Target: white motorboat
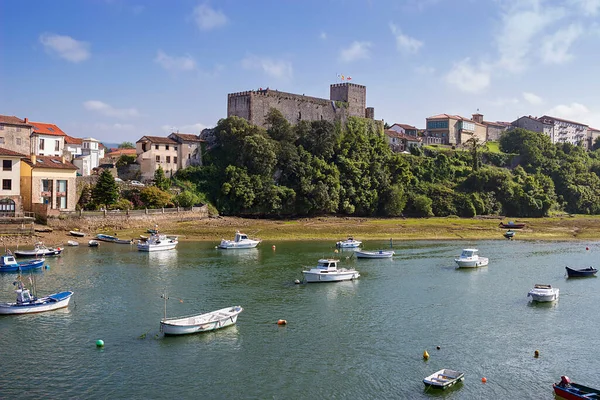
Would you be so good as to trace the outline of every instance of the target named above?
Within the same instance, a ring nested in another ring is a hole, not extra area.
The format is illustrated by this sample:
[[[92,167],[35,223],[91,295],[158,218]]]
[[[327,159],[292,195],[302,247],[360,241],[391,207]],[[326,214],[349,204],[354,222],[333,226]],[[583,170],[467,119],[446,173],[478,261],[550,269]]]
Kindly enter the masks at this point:
[[[164,250],[169,250],[173,249],[177,246],[178,242],[177,237],[173,236],[169,236],[161,234],[152,234],[149,238],[144,241],[139,241],[137,245],[138,250],[148,252]]]
[[[455,384],[464,380],[464,373],[449,369],[442,369],[426,377],[423,381],[426,386],[435,388],[446,389],[454,385]]]
[[[67,291],[53,294],[40,298],[31,295],[30,291],[24,287],[21,281],[18,281],[13,284],[18,284],[18,289],[14,291],[17,295],[16,303],[0,303],[0,314],[4,315],[15,314],[23,314],[49,311],[61,308],[67,307],[73,292],[71,291]]]
[[[351,280],[358,278],[360,276],[359,272],[354,269],[338,268],[337,265],[340,260],[334,259],[319,259],[317,266],[310,269],[302,271],[305,282],[309,283],[312,282],[333,282]]]
[[[549,302],[553,301],[558,300],[559,296],[559,288],[554,288],[550,285],[542,284],[535,284],[533,289],[528,292],[528,297],[532,297],[532,301],[543,302]]]
[[[63,249],[60,247],[53,248],[49,248],[41,242],[38,242],[34,244],[34,249],[30,250],[17,250],[13,252],[15,256],[20,257],[42,257],[47,256],[60,255]]]
[[[457,258],[455,260],[459,268],[470,268],[483,267],[488,265],[489,258],[481,257],[476,253],[478,253],[478,249],[463,249],[461,255]]]
[[[357,258],[382,259],[380,258],[390,258],[396,253],[393,251],[378,250],[376,251],[355,251],[354,255],[355,254]]]
[[[247,235],[238,231],[237,230],[234,240],[230,240],[222,239],[221,243],[217,247],[221,249],[244,249],[253,248],[257,247],[261,240],[249,239]]]
[[[232,306],[208,313],[184,317],[164,318],[160,321],[160,330],[165,335],[181,335],[188,334],[211,331],[227,327],[235,324],[238,316],[244,309],[240,306]]]
[[[343,241],[339,241],[336,243],[336,247],[341,248],[359,248],[362,243],[362,241],[355,240],[353,237],[347,237],[349,238]]]

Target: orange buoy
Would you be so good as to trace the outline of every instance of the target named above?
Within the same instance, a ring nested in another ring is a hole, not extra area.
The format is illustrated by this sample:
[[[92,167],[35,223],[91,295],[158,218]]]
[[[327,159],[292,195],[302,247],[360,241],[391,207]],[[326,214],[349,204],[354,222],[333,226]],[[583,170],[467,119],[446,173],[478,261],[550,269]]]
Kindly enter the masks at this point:
[[[278,325],[286,325],[287,323],[287,321],[283,319],[279,319],[277,322]]]
[[[423,354],[423,357],[425,360],[429,359],[429,353],[425,350]]]
[[[274,245],[272,245],[272,250],[276,250],[276,246]]]
[[[481,383],[486,383],[487,382],[487,378],[486,377],[482,377],[481,381],[483,382]]]

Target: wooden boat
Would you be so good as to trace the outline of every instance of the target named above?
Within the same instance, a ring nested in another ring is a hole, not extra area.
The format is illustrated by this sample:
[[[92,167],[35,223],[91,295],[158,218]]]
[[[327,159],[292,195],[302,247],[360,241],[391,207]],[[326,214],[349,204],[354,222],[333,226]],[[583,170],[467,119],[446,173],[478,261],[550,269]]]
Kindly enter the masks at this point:
[[[247,235],[238,231],[237,230],[234,240],[230,240],[222,239],[221,243],[217,247],[220,249],[244,249],[253,248],[257,247],[261,240],[257,240],[249,239]]]
[[[442,389],[446,389],[464,380],[464,373],[449,369],[442,369],[426,377],[423,381],[426,387],[430,387]]]
[[[337,263],[340,261],[336,259],[319,259],[316,267],[313,267],[309,270],[302,271],[305,282],[309,283],[314,282],[333,282],[351,280],[358,278],[361,275],[355,269],[337,268]]]
[[[463,249],[461,255],[457,258],[455,260],[459,268],[470,268],[483,267],[488,265],[489,259],[484,257],[480,257],[477,253],[478,253],[478,249]]]
[[[560,383],[554,383],[553,387],[555,394],[561,398],[568,400],[589,399],[600,399],[600,390],[574,383],[566,376],[562,376]]]
[[[114,243],[121,244],[133,244],[133,240],[128,240],[120,239],[115,236],[108,235],[104,234],[97,234],[96,237],[97,240]]]
[[[568,277],[585,277],[594,276],[598,271],[599,270],[592,267],[591,267],[580,269],[574,269],[569,267],[565,267]]]
[[[30,250],[18,250],[14,251],[14,255],[18,257],[40,257],[60,255],[63,250],[61,247],[49,248],[41,242],[37,242],[34,246],[34,249]]]
[[[558,300],[559,296],[559,288],[554,288],[550,285],[542,284],[535,284],[533,289],[528,292],[528,297],[532,297],[532,301],[543,302],[549,302],[553,301]]]
[[[357,248],[363,243],[360,241],[356,240],[352,237],[347,237],[349,238],[343,241],[339,241],[336,243],[336,247],[341,248]]]
[[[148,239],[144,241],[140,241],[137,245],[138,251],[150,252],[154,251],[167,250],[175,249],[178,243],[177,237],[160,234],[152,234]]]
[[[84,237],[86,234],[77,230],[71,230],[73,231],[69,231],[69,233],[71,236],[80,237]]]
[[[516,233],[517,232],[511,231],[513,230],[508,230],[502,235],[507,239],[513,239]]]
[[[88,246],[91,247],[97,247],[99,246],[99,242],[96,240],[91,240],[88,242]]]
[[[34,313],[55,310],[56,309],[67,307],[73,293],[71,290],[53,294],[40,298],[31,295],[30,291],[24,287],[21,281],[13,282],[18,285],[18,289],[16,290],[17,298],[15,303],[0,303],[0,313],[1,315]]]
[[[165,299],[165,306],[164,310],[165,317],[160,322],[160,330],[165,335],[180,335],[204,332],[211,331],[227,327],[235,324],[238,316],[244,309],[240,306],[234,306],[225,308],[207,313],[189,316],[170,318],[166,318],[166,303],[168,298],[165,292],[162,297]]]
[[[0,257],[0,272],[16,272],[37,270],[42,268],[45,260],[44,258],[32,260],[17,262],[15,258],[11,253],[7,253]]]
[[[510,221],[507,223],[500,222],[499,226],[502,228],[509,229],[522,229],[527,225],[524,223],[516,223],[512,221]]]
[[[390,258],[395,254],[394,251],[376,250],[378,251],[355,251],[354,254],[355,254],[357,258],[382,259],[380,258]]]

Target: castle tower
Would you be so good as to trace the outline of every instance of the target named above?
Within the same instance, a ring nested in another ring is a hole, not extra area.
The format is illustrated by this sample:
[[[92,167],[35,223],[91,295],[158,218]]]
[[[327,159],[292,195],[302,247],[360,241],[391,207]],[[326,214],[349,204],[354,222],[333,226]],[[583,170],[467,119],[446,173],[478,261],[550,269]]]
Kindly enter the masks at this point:
[[[365,117],[366,111],[366,86],[350,83],[330,84],[330,100],[344,102],[348,104],[348,116],[352,116]]]

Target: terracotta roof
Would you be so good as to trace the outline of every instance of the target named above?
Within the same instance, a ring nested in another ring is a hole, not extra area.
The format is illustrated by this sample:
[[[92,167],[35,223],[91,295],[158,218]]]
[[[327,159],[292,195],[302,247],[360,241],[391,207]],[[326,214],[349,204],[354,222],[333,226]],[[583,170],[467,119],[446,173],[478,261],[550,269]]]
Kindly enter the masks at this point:
[[[587,126],[589,125],[582,123],[573,121],[559,118],[545,115],[544,116],[537,118],[540,120],[548,119],[553,120],[575,124],[588,127]]]
[[[446,118],[457,119],[459,120],[463,118],[457,115],[442,114],[438,114],[427,118],[425,119],[439,119]]]
[[[136,149],[116,149],[106,154],[105,153],[105,157],[119,157],[122,155],[136,155]]]
[[[143,137],[136,142],[136,143],[143,142],[149,142],[159,144],[171,144],[175,145],[179,144],[175,141],[167,137],[146,136],[143,136]]]
[[[78,168],[70,162],[65,160],[63,163],[62,157],[52,156],[35,156],[36,160],[35,165],[32,161],[30,157],[22,160],[33,168],[54,169],[62,169],[77,170]]]
[[[509,122],[495,121],[483,121],[483,124],[486,125],[492,125],[506,127],[506,126],[510,126],[512,124]]]
[[[600,132],[600,129],[592,128],[593,127],[588,127],[588,130],[596,132]]]
[[[414,130],[418,129],[415,127],[407,124],[403,124],[395,123],[391,126],[398,126],[406,130],[407,129]]]
[[[75,144],[82,145],[82,143],[83,139],[79,138],[69,137],[71,136],[66,135],[64,139],[66,145],[67,144]]]
[[[25,158],[28,157],[28,156],[11,150],[3,148],[0,147],[0,156],[11,157],[21,157]]]
[[[15,125],[24,126],[30,127],[31,125],[27,122],[15,116],[10,116],[0,115],[0,123],[5,124]]]
[[[183,141],[191,142],[189,141],[196,142],[205,142],[205,140],[201,139],[196,135],[192,134],[188,134],[176,133],[175,132],[170,134],[179,138]]]
[[[33,133],[49,135],[60,136],[67,136],[60,128],[53,124],[37,122],[29,121],[33,127]]]
[[[417,137],[410,135],[404,134],[390,129],[384,131],[385,134],[390,137],[394,137],[407,140],[410,141],[414,141],[419,142],[423,140],[419,137]]]

